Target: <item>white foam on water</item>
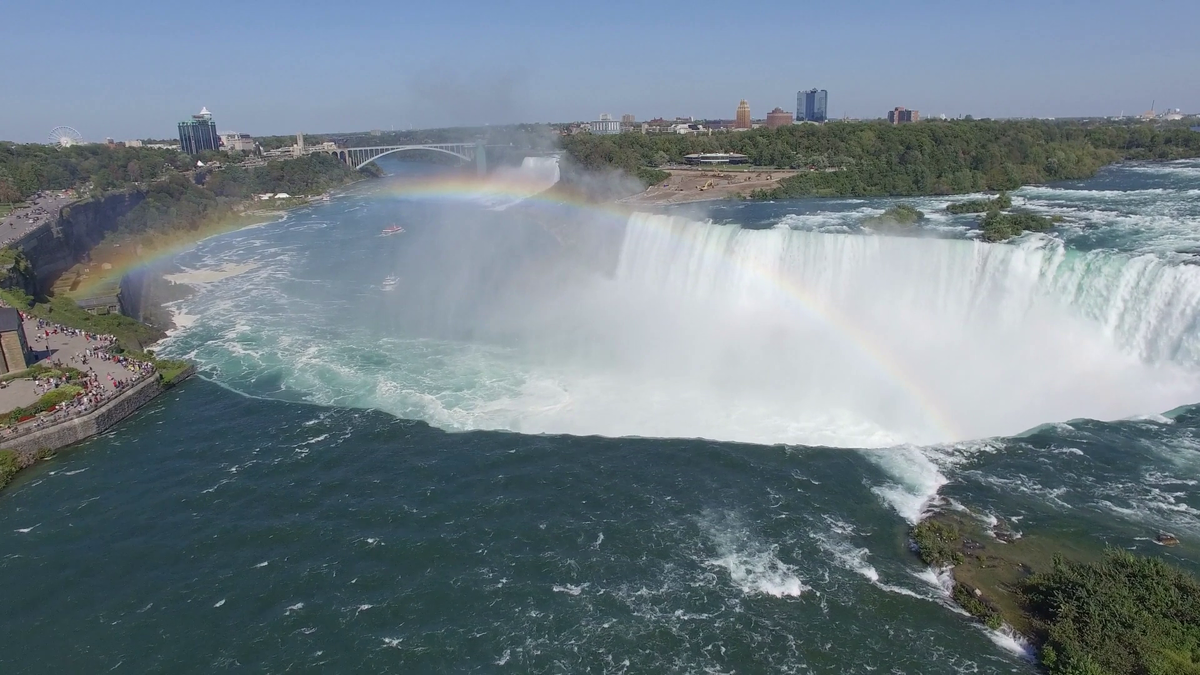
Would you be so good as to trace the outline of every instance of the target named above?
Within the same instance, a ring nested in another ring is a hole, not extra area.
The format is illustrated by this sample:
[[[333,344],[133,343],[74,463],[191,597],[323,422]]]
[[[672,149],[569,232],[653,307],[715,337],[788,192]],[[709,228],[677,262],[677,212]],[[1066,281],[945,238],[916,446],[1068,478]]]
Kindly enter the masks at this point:
[[[289,615],[294,612],[298,612],[304,608],[304,602],[300,602],[286,608],[285,615]]]
[[[811,534],[821,549],[831,556],[837,565],[862,577],[875,587],[887,592],[927,601],[941,602],[942,598],[920,593],[905,587],[883,582],[877,569],[866,560],[871,553],[867,548],[856,546],[842,538],[848,533],[842,528],[835,526],[831,535]]]
[[[926,567],[916,572],[911,572],[913,576],[919,579],[932,589],[936,591],[941,598],[946,601],[950,601],[952,594],[954,582],[950,568],[937,569],[929,567]]]
[[[573,596],[579,596],[590,583],[585,583],[580,585],[572,585],[568,584],[564,585],[552,585],[552,591],[563,593]]]
[[[218,267],[203,269],[190,269],[186,268],[181,272],[163,275],[163,279],[173,283],[177,283],[195,286],[211,283],[242,274],[255,268],[258,263],[246,263],[242,264],[228,263]]]
[[[794,567],[779,559],[777,545],[767,545],[759,541],[732,516],[728,514],[720,518],[709,516],[701,520],[701,527],[717,550],[717,556],[703,561],[706,566],[721,569],[728,573],[730,581],[745,595],[765,595],[778,598],[797,597],[812,589],[804,584]]]
[[[1009,626],[1005,625],[998,630],[989,628],[981,624],[977,624],[985,633],[992,642],[1004,650],[1017,655],[1032,662],[1036,659],[1036,654],[1032,645]]]
[[[873,492],[911,524],[917,524],[937,496],[938,491],[948,480],[925,452],[915,447],[897,447],[886,449],[864,451],[865,456],[899,481],[871,487]]]

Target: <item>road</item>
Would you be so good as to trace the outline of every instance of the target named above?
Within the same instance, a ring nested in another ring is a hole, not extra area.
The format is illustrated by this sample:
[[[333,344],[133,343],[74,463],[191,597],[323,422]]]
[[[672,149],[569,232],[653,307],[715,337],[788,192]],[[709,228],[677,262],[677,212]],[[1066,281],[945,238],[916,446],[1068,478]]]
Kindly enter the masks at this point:
[[[0,246],[6,246],[36,228],[57,218],[61,208],[78,198],[74,194],[68,195],[58,192],[40,192],[19,208],[0,219]]]

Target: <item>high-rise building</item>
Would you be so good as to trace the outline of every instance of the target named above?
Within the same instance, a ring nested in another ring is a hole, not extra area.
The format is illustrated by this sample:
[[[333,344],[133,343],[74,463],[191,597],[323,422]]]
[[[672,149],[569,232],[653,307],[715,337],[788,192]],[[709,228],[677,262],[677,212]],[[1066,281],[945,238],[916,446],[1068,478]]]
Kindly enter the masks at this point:
[[[897,124],[911,123],[919,121],[919,111],[915,110],[908,110],[903,107],[897,107],[888,112],[888,122],[894,125]]]
[[[792,113],[785,111],[778,106],[766,115],[765,126],[769,128],[776,128],[791,125],[793,120]]]
[[[600,115],[600,119],[590,123],[590,131],[593,134],[606,135],[612,135],[619,134],[621,130],[621,123],[613,119],[611,115],[606,113]]]
[[[796,121],[825,122],[827,118],[827,99],[828,95],[826,90],[813,89],[797,93]]]
[[[626,125],[631,125],[635,123],[635,116],[632,114],[623,114],[621,117],[621,124]]]
[[[734,128],[737,129],[750,129],[752,126],[752,122],[750,110],[748,102],[743,98],[737,107]]]
[[[191,120],[182,121],[178,125],[181,149],[185,153],[194,155],[207,150],[219,150],[220,139],[210,112],[203,107],[200,113],[192,116]]]

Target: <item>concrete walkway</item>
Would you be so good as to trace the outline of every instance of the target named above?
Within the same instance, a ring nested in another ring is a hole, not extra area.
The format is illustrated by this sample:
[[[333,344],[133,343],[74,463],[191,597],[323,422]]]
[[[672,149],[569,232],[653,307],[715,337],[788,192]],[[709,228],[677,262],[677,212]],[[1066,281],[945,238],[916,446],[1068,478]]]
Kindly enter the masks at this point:
[[[111,384],[112,379],[131,381],[139,376],[114,361],[86,357],[87,349],[103,347],[105,343],[86,339],[83,335],[53,334],[53,326],[39,329],[37,319],[31,318],[24,321],[23,325],[29,347],[34,353],[35,362],[29,365],[41,364],[50,367],[56,364],[75,368],[86,373],[93,372],[97,373],[102,387],[108,390],[114,389]],[[4,412],[36,402],[43,392],[38,392],[33,381],[28,379],[9,381],[0,391],[0,412]],[[48,337],[46,331],[52,332]]]

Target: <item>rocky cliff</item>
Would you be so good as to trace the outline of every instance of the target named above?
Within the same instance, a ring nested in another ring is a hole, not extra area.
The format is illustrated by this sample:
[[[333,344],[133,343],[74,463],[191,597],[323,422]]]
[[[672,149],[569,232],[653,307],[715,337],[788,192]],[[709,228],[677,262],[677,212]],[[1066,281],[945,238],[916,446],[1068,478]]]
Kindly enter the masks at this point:
[[[72,204],[62,209],[56,221],[32,231],[17,241],[16,246],[30,262],[33,275],[22,280],[10,279],[11,287],[23,286],[26,292],[35,295],[45,293],[59,276],[74,265],[84,260],[91,249],[102,241],[105,236],[117,228],[119,218],[140,204],[144,197],[140,191],[107,195],[101,198]]]

